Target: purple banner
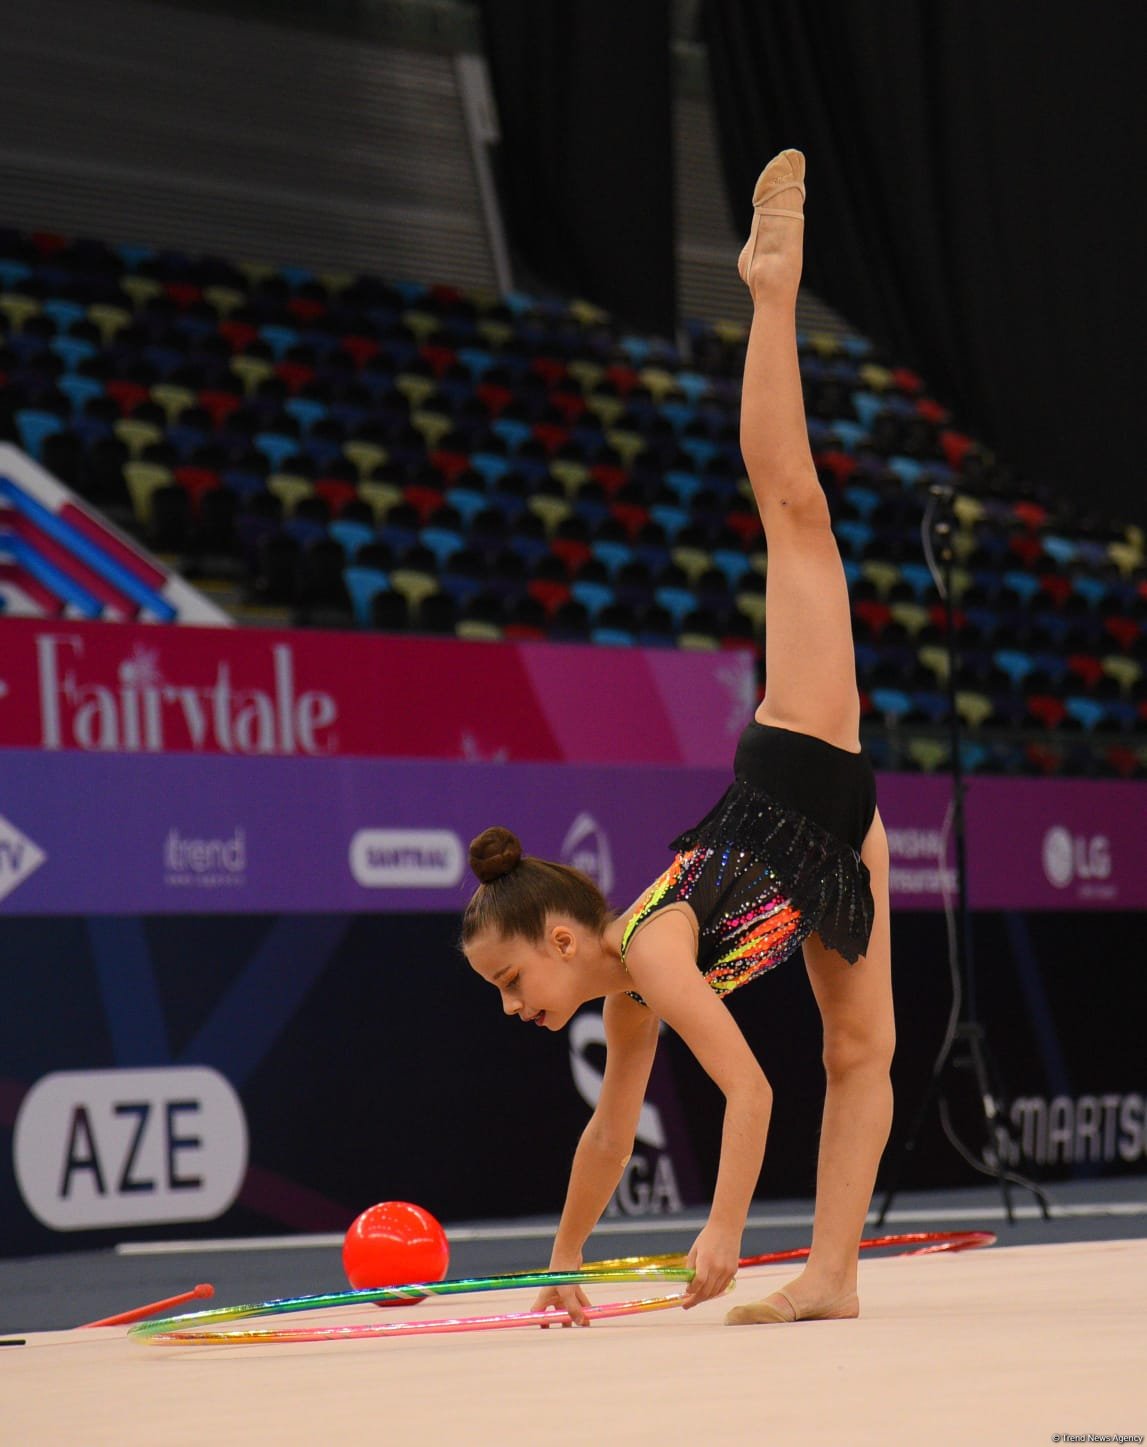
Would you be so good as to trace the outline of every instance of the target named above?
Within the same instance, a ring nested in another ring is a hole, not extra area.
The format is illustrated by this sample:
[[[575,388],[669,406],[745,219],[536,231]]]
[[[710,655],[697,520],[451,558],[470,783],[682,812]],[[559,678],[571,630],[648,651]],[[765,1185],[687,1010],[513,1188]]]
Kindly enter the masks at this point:
[[[138,756],[0,751],[0,915],[451,911],[460,910],[473,884],[465,864],[468,840],[491,823],[514,827],[529,852],[574,863],[593,876],[616,905],[626,906],[668,862],[667,841],[705,812],[729,782],[727,770],[678,767],[471,763],[353,759],[310,760],[181,755]],[[969,893],[975,909],[1147,909],[1147,879],[1141,842],[1147,787],[1133,782],[972,780],[968,789]],[[885,774],[879,780],[880,807],[891,841],[893,906],[933,910],[955,886],[952,841],[944,826],[951,791],[945,779]]]

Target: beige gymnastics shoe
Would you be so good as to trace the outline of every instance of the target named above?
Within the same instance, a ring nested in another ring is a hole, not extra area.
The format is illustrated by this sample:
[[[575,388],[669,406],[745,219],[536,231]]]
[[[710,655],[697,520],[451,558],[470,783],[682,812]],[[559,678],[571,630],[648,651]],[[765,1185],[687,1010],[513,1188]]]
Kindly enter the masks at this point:
[[[768,226],[763,228],[761,222],[770,218],[784,218],[804,222],[804,211],[767,204],[786,193],[798,193],[802,206],[806,195],[804,180],[806,169],[805,157],[799,150],[789,149],[780,153],[769,162],[759,176],[753,194],[754,213],[750,234],[738,260],[738,271],[742,280],[751,287],[750,275],[755,262],[770,254],[789,250],[800,235],[796,228]]]
[[[763,1300],[734,1307],[726,1314],[725,1321],[726,1325],[789,1324],[804,1320],[826,1320],[851,1319],[859,1316],[859,1302],[855,1292],[850,1292],[818,1311],[807,1316],[802,1315],[789,1295],[784,1290],[777,1290]]]

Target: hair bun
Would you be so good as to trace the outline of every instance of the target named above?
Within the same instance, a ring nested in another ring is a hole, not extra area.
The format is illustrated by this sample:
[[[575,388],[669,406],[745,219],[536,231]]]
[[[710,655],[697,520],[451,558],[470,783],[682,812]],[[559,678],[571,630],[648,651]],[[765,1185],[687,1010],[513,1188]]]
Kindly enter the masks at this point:
[[[511,872],[519,863],[522,857],[522,846],[516,835],[504,827],[493,827],[485,830],[471,842],[469,854],[470,867],[482,884],[489,884]]]

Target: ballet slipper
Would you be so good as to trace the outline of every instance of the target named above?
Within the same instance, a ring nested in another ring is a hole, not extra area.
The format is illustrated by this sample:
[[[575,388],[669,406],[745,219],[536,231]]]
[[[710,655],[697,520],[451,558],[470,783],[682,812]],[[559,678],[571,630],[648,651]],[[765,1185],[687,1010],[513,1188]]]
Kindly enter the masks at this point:
[[[791,190],[797,190],[803,203],[806,193],[804,184],[805,158],[799,150],[791,149],[781,152],[768,163],[758,178],[753,195],[754,213],[749,237],[738,258],[738,273],[747,286],[760,239],[760,221],[766,217],[782,217],[804,221],[804,212],[766,204],[773,198]]]
[[[856,1293],[849,1292],[815,1313],[803,1315],[791,1297],[784,1290],[778,1290],[763,1300],[733,1307],[725,1316],[725,1325],[792,1324],[798,1321],[848,1319],[859,1317],[859,1305]]]

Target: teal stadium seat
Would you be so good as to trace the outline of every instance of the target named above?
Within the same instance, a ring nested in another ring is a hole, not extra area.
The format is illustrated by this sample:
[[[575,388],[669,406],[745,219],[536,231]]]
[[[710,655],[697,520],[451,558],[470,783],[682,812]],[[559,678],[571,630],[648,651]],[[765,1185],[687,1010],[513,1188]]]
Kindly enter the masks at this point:
[[[1067,716],[1073,719],[1089,732],[1094,730],[1108,721],[1108,710],[1105,703],[1085,697],[1073,696],[1064,701]]]
[[[615,601],[614,589],[609,584],[581,581],[575,581],[571,587],[571,597],[586,609],[591,619],[605,607]]]
[[[42,457],[42,447],[45,439],[64,430],[64,424],[55,413],[38,409],[17,409],[14,418],[23,450],[39,461]]]
[[[364,523],[336,520],[329,525],[329,533],[343,548],[347,558],[353,560],[360,549],[376,540],[376,535],[373,529]]]
[[[284,402],[283,409],[299,423],[307,432],[317,423],[330,415],[327,405],[317,400],[292,396]]]
[[[273,472],[282,471],[285,460],[300,451],[300,440],[281,433],[261,432],[254,437],[253,441],[255,446],[267,459]]]
[[[355,620],[359,627],[371,627],[372,605],[375,596],[389,588],[389,580],[384,572],[371,568],[359,568],[352,565],[344,570],[344,576]]]

